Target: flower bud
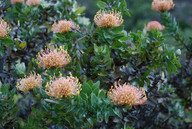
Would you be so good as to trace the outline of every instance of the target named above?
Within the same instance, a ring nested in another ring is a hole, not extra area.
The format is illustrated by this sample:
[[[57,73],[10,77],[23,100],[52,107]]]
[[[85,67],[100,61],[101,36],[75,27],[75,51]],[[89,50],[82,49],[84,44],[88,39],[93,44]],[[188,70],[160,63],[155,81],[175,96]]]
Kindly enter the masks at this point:
[[[158,51],[163,52],[163,48],[160,46],[159,48],[158,46]]]
[[[24,74],[26,70],[25,63],[23,61],[21,64],[19,60],[15,66],[15,69],[17,74]]]
[[[166,28],[157,21],[150,21],[147,25],[146,24],[144,28],[146,29],[144,30],[151,31],[151,29],[158,30],[164,30],[162,29]]]
[[[181,50],[179,49],[177,49],[176,52],[177,55],[181,55]]]
[[[90,25],[90,19],[85,17],[78,17],[77,19],[79,24],[81,24],[86,26]]]

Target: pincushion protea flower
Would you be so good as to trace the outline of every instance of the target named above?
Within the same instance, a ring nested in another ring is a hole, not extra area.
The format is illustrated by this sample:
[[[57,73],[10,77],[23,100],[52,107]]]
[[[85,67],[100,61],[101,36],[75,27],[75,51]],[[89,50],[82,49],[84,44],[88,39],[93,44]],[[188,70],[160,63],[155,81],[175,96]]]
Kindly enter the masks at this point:
[[[152,5],[152,9],[158,11],[167,11],[173,9],[175,5],[173,2],[173,0],[153,0]]]
[[[114,89],[112,85],[111,89],[110,89],[107,94],[109,98],[110,98],[112,102],[118,105],[130,105],[128,106],[136,105],[140,105],[145,104],[146,100],[147,100],[145,92],[142,87],[141,89],[140,87],[140,91],[137,87],[127,84],[123,84],[123,86],[122,86],[118,83],[119,86],[118,87],[116,82]]]
[[[43,80],[40,75],[35,73],[33,75],[32,73],[27,77],[26,75],[25,78],[21,79],[19,79],[19,81],[17,83],[16,88],[21,91],[25,92],[41,86],[43,81]]]
[[[9,29],[9,25],[2,19],[0,19],[0,39],[4,39],[11,30]]]
[[[162,30],[166,27],[162,25],[157,21],[151,21],[146,25],[145,26],[145,30],[150,31],[152,30],[150,29],[158,30]]]
[[[59,20],[57,24],[55,20],[54,24],[52,26],[52,28],[51,28],[53,32],[58,33],[65,33],[70,31],[71,29],[71,27],[75,27],[75,26],[74,22],[65,20],[60,20],[60,22]],[[77,29],[79,29],[79,26],[77,26]]]
[[[54,77],[52,78],[51,79],[50,83],[47,83],[46,88],[45,90],[48,96],[54,97],[58,99],[65,97],[71,96],[74,95],[78,95],[80,92],[81,88],[81,84],[80,84],[78,79],[72,76],[70,72],[70,76],[64,77],[62,77],[61,74],[59,78]]]
[[[44,49],[46,50],[42,50],[40,51],[42,52],[38,53],[37,58],[36,60],[38,65],[41,67],[49,68],[52,67],[64,67],[68,64],[70,63],[71,59],[67,51],[63,49],[65,48],[61,46],[60,47],[60,48],[55,47]]]
[[[113,10],[108,12],[107,12],[104,10],[99,10],[94,17],[94,22],[100,27],[109,27],[120,26],[123,22],[123,20],[120,12],[117,12]]]
[[[23,0],[11,0],[11,4],[21,3],[25,1]]]
[[[31,6],[33,4],[35,6],[39,4],[40,2],[40,0],[27,0],[26,3],[27,5]]]

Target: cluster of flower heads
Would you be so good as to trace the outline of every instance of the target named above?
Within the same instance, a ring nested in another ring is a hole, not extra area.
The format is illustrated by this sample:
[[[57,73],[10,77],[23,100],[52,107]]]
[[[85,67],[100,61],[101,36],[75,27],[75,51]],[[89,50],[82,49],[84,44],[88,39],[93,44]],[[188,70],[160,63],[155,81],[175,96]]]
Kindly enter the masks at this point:
[[[151,21],[146,25],[145,26],[145,30],[150,31],[152,30],[150,29],[158,30],[162,30],[166,27],[162,25],[157,21]]]
[[[50,78],[50,83],[47,83],[46,87],[46,91],[47,95],[52,96],[50,97],[54,97],[58,99],[65,97],[71,96],[74,95],[78,95],[80,93],[81,89],[81,84],[79,82],[78,78],[73,77],[70,73],[70,76],[64,77],[63,78],[61,74],[59,78],[54,77],[56,76]]]
[[[173,0],[153,0],[152,5],[152,9],[158,11],[167,11],[173,9],[175,5],[173,2]]]
[[[59,48],[55,47],[51,48],[47,48],[44,50],[42,49],[40,53],[38,53],[36,61],[39,66],[42,67],[46,68],[55,67],[64,67],[68,64],[70,63],[71,59],[67,51],[63,49],[65,48],[61,46]]]
[[[0,39],[2,39],[6,38],[7,34],[9,34],[11,30],[9,29],[9,25],[2,19],[0,19]]]
[[[96,26],[103,27],[111,27],[120,26],[123,22],[122,16],[120,12],[117,12],[113,10],[108,12],[104,10],[99,10],[94,17],[94,22],[98,25]]]
[[[39,4],[40,2],[40,0],[27,0],[26,3],[26,4],[30,6],[31,5],[33,4],[35,6]],[[11,4],[22,3],[26,0],[11,0]]]
[[[39,74],[33,73],[34,74],[31,73],[30,75],[25,77],[26,78],[20,79],[19,80],[17,83],[16,88],[21,91],[25,92],[33,89],[36,88],[40,87],[42,84],[43,80]]]
[[[174,4],[173,0],[153,0],[152,5],[152,9],[158,11],[168,11],[174,8],[175,4]],[[152,30],[150,29],[159,30],[164,30],[165,26],[161,25],[158,21],[152,21],[147,24],[149,25],[145,25],[145,30],[150,31]]]
[[[75,27],[75,26],[74,22],[65,20],[62,20],[58,21],[58,23],[54,22],[54,24],[52,26],[52,31],[55,33],[65,33],[70,31],[71,29],[71,27]],[[78,25],[77,28],[78,29],[79,29]]]
[[[121,86],[118,81],[118,87],[116,81],[115,84],[114,89],[112,85],[111,89],[110,89],[107,94],[109,98],[110,98],[112,103],[119,105],[126,105],[130,106],[135,105],[140,105],[145,104],[146,100],[147,100],[146,95],[146,94],[143,88],[140,88],[140,90],[136,87],[129,84],[126,84],[126,83]]]

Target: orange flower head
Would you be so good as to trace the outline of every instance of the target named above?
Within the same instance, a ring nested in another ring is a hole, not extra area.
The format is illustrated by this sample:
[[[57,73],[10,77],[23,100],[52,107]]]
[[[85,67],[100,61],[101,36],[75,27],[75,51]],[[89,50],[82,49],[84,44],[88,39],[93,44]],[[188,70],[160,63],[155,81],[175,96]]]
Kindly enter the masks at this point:
[[[54,22],[54,24],[52,26],[52,31],[55,33],[65,33],[70,31],[71,29],[71,27],[75,27],[75,24],[71,21],[64,20],[60,20],[60,21],[57,22],[59,23]],[[77,28],[78,29],[79,29],[78,25]]]
[[[0,39],[2,39],[6,38],[7,34],[9,34],[11,30],[9,29],[9,25],[2,19],[0,19]]]
[[[23,0],[11,0],[11,4],[21,3],[25,1]]]
[[[30,6],[33,4],[33,6],[35,6],[39,4],[40,2],[40,0],[27,0],[26,3],[29,7]]]
[[[48,48],[44,50],[40,50],[42,51],[39,53],[38,53],[36,61],[39,66],[42,67],[46,68],[55,67],[64,67],[68,64],[70,63],[71,59],[67,51],[63,49],[65,48],[61,46],[60,47],[60,48],[55,47],[51,48]]]
[[[33,75],[32,72],[29,76],[22,79],[18,79],[20,80],[17,82],[16,88],[21,91],[25,92],[41,86],[43,81],[43,80],[40,75],[35,73]]]
[[[59,78],[54,77],[49,79],[51,80],[50,83],[47,83],[45,91],[46,92],[48,96],[54,97],[58,99],[62,99],[61,98],[79,94],[81,90],[81,84],[80,84],[78,79],[72,76],[70,72],[70,76],[64,77],[63,78],[61,74]]]
[[[175,5],[173,1],[174,0],[153,0],[152,5],[152,9],[158,11],[167,11],[173,9]]]
[[[147,25],[146,24],[144,28],[146,29],[144,30],[151,31],[151,29],[158,30],[162,30],[166,27],[162,25],[157,21],[150,21]]]
[[[143,88],[140,88],[140,90],[136,87],[125,83],[125,84],[122,85],[122,86],[118,83],[119,86],[118,87],[116,82],[114,89],[112,85],[111,89],[110,89],[107,94],[110,99],[111,99],[112,103],[114,103],[118,105],[126,105],[130,106],[135,105],[140,105],[145,104],[146,100],[147,100],[146,95],[146,94]]]
[[[120,12],[117,12],[113,10],[108,12],[107,12],[104,10],[99,10],[94,17],[94,22],[98,25],[96,26],[103,27],[111,27],[120,26],[123,22],[122,16]]]

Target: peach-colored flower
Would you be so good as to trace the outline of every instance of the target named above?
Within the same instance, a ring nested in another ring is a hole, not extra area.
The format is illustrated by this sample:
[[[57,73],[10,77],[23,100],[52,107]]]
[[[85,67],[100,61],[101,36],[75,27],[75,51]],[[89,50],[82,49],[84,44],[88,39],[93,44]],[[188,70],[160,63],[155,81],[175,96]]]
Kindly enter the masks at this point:
[[[65,20],[62,20],[58,21],[58,23],[54,22],[54,24],[52,26],[52,31],[56,33],[65,33],[70,31],[71,29],[71,27],[75,27],[75,26],[74,22]],[[79,26],[77,26],[77,29],[79,29]]]
[[[81,89],[81,84],[79,82],[78,78],[73,77],[70,73],[70,76],[64,77],[63,78],[61,74],[59,78],[54,77],[49,80],[51,80],[50,83],[47,83],[45,91],[46,92],[48,96],[54,97],[58,99],[65,97],[71,96],[74,95],[78,95],[80,93]]]
[[[65,48],[61,46],[59,47],[61,48],[54,47],[52,48],[48,48],[44,50],[40,50],[42,51],[39,53],[38,52],[37,59],[37,61],[36,59],[38,65],[41,67],[49,68],[52,67],[64,67],[68,64],[70,63],[71,59],[67,51],[63,49]]]
[[[145,92],[143,88],[140,88],[140,90],[136,87],[125,83],[125,85],[124,83],[122,87],[118,82],[119,87],[118,85],[117,87],[117,83],[115,83],[115,87],[113,89],[113,85],[111,88],[108,92],[107,94],[109,98],[110,98],[112,102],[118,105],[130,105],[128,106],[136,105],[140,105],[145,104],[146,100],[147,100]]]
[[[40,0],[27,0],[26,3],[27,5],[31,6],[32,3],[34,6],[35,6],[39,4],[40,2]]]
[[[174,0],[153,0],[152,5],[152,9],[158,11],[167,11],[173,9],[175,5],[173,1]]]
[[[25,1],[23,0],[11,0],[11,4],[21,3]]]
[[[9,25],[2,19],[0,19],[0,39],[4,39],[11,30],[9,29]]]
[[[16,88],[21,91],[25,92],[41,86],[43,81],[43,80],[40,75],[35,73],[33,75],[32,73],[27,77],[28,76],[24,77],[26,78],[20,79],[19,80],[17,83]]]
[[[107,12],[104,10],[99,10],[94,17],[94,22],[98,25],[96,26],[103,27],[109,27],[120,26],[123,22],[122,16],[120,12],[117,12],[113,10],[108,12]]]
[[[144,30],[151,31],[151,29],[158,30],[162,30],[166,27],[162,25],[157,21],[150,21],[147,25],[146,24],[144,28],[146,29]]]

